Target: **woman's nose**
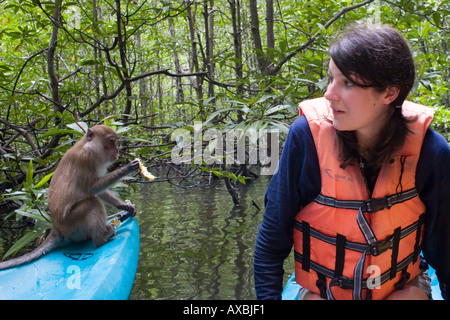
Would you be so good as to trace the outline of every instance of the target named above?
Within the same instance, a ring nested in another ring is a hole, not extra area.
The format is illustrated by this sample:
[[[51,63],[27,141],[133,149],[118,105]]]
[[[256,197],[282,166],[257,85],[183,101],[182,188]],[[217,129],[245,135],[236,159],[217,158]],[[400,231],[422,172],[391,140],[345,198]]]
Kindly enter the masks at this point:
[[[339,96],[336,89],[336,86],[334,81],[330,81],[330,82],[327,87],[324,96],[325,98],[330,101],[335,101],[339,100]]]

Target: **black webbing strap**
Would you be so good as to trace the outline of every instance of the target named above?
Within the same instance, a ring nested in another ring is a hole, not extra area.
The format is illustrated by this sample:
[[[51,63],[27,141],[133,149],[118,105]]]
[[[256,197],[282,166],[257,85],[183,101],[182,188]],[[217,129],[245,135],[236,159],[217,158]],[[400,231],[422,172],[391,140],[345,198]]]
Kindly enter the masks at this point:
[[[396,277],[397,269],[397,261],[398,257],[399,247],[401,232],[401,227],[399,227],[394,230],[394,233],[392,239],[392,245],[391,264],[390,279],[392,279]]]
[[[407,272],[407,267],[406,267],[402,269],[402,273],[401,278],[394,286],[397,290],[402,290],[407,282],[409,281],[410,277],[410,273]]]
[[[310,227],[309,223],[305,222],[302,223],[303,227],[302,233],[303,237],[303,255],[302,253],[303,258],[302,265],[302,269],[308,272],[309,272],[310,266]]]
[[[425,219],[425,215],[423,212],[422,216],[421,214],[417,223],[416,235],[415,242],[413,259],[413,263],[415,263],[417,260],[420,254],[421,248],[421,244],[420,239],[421,241],[421,236],[422,226],[424,225]]]
[[[346,237],[340,234],[337,234],[336,239],[336,251],[335,266],[334,275],[335,277],[339,277],[343,275],[344,264],[345,260],[345,249]]]
[[[327,299],[327,290],[326,281],[326,277],[324,274],[317,272],[318,278],[317,282],[316,280],[316,285],[319,290],[320,296],[323,299]]]

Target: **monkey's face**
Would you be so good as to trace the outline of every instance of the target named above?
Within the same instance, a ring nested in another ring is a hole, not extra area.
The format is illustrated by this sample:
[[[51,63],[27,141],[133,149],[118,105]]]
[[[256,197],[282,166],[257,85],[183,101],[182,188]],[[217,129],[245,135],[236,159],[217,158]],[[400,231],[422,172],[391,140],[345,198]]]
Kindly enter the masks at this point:
[[[104,125],[97,125],[88,130],[86,137],[86,146],[93,151],[97,153],[99,159],[103,162],[102,165],[110,165],[118,159],[118,149],[116,143],[118,136],[111,128]]]
[[[117,136],[110,136],[108,137],[107,137],[103,143],[104,150],[106,151],[106,157],[107,155],[109,161],[111,162],[115,162],[118,158],[118,149],[116,145]]]

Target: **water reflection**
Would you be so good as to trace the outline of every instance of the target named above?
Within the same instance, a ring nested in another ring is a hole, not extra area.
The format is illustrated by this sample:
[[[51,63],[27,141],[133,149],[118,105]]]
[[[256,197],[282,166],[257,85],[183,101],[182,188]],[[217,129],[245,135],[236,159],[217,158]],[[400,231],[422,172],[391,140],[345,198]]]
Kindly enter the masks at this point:
[[[256,180],[238,188],[241,204],[241,208],[235,208],[222,180],[214,189],[202,188],[194,188],[184,189],[173,186],[166,182],[153,183],[140,186],[133,200],[139,208],[138,218],[141,234],[140,259],[134,286],[130,299],[255,299],[253,279],[253,252],[257,231],[262,218],[264,205],[264,193],[270,178],[266,176],[262,176]],[[252,202],[259,206],[259,211]]]

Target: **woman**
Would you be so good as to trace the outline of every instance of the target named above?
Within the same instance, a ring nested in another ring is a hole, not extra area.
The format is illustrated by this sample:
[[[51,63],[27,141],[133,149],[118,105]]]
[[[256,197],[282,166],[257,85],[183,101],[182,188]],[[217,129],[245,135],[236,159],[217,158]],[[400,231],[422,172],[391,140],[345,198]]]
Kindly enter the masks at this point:
[[[430,282],[419,254],[423,253],[427,262],[436,269],[444,299],[450,280],[450,239],[448,232],[450,225],[450,148],[443,137],[428,127],[432,119],[432,109],[405,101],[414,83],[414,64],[411,52],[404,38],[391,27],[356,28],[348,32],[330,48],[329,85],[323,98],[306,101],[300,104],[300,117],[293,123],[284,146],[277,173],[273,176],[266,193],[266,209],[256,242],[254,260],[255,286],[258,299],[280,299],[282,290],[283,264],[294,244],[296,280],[302,287],[299,294],[300,299],[430,299]]]

